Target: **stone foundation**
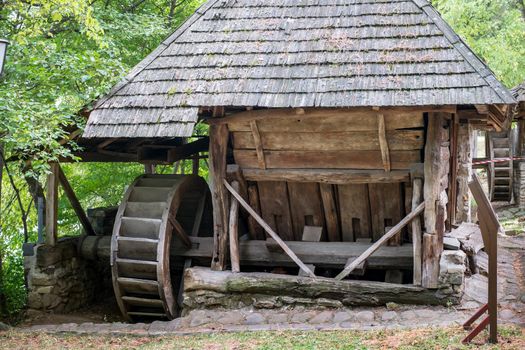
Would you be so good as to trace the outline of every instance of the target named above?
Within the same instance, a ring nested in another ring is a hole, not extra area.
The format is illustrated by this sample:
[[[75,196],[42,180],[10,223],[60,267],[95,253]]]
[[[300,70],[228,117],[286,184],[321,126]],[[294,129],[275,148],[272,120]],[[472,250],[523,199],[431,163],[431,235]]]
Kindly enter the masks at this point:
[[[92,262],[88,262],[80,258],[77,251],[78,238],[65,238],[58,241],[56,246],[52,247],[44,244],[36,245],[32,256],[26,256],[24,262],[27,276],[28,288],[28,308],[33,310],[57,312],[69,312],[89,304],[94,299],[97,288],[101,286],[102,278],[97,265]]]

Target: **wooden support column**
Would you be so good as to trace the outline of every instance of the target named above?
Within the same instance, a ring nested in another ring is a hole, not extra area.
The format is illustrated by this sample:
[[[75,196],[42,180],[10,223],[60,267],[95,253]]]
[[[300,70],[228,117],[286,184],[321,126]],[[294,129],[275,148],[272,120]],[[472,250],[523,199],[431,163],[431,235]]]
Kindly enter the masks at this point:
[[[422,236],[420,216],[416,216],[411,224],[412,232],[413,254],[414,263],[413,264],[413,284],[419,287],[422,283]],[[421,202],[422,194],[423,183],[423,179],[419,178],[415,178],[413,181],[412,204],[412,210],[415,210]]]
[[[429,113],[427,135],[425,150],[424,175],[425,179],[424,190],[424,198],[425,208],[424,215],[426,232],[423,238],[423,255],[422,286],[428,288],[437,288],[439,273],[439,262],[442,250],[442,237],[438,236],[437,228],[438,222],[438,208],[440,203],[442,166],[441,161],[441,145],[443,137],[443,125],[444,119],[442,113]]]
[[[450,205],[448,207],[448,228],[457,221],[456,220],[457,189],[458,188],[457,181],[458,155],[458,146],[459,118],[460,117],[456,114],[453,115],[453,120],[451,124],[450,139],[450,173],[449,192],[448,197],[450,201]]]
[[[228,234],[228,193],[223,184],[226,176],[226,158],[228,146],[229,132],[226,124],[210,125],[209,131],[210,139],[210,148],[209,152],[210,162],[210,175],[213,209],[214,231],[214,248],[212,262],[212,269],[217,270],[224,270],[226,267],[227,256]]]
[[[232,272],[236,273],[240,272],[240,264],[239,247],[238,236],[239,204],[237,200],[232,195],[231,201],[229,223],[229,232],[230,254]],[[236,180],[232,182],[232,187],[235,191],[239,192],[239,184]]]
[[[455,224],[459,224],[463,222],[472,222],[471,213],[471,195],[468,186],[469,181],[472,176],[472,163],[471,136],[472,132],[469,124],[459,124],[458,133],[458,138],[457,142],[458,146],[457,157],[457,180],[456,211]]]
[[[86,214],[83,209],[63,171],[61,167],[58,164],[58,173],[59,181],[69,201],[79,220],[87,235],[96,235],[96,234]]]
[[[57,233],[58,201],[59,166],[59,163],[50,163],[50,172],[47,177],[47,184],[46,207],[46,244],[53,246],[56,245],[57,239]]]

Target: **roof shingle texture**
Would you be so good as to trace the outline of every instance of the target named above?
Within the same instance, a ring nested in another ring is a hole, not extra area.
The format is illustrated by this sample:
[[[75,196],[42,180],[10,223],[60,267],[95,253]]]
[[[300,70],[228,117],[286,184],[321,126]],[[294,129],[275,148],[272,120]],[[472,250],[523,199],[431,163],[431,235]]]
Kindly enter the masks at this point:
[[[197,118],[197,107],[204,106],[309,107],[416,106],[431,105],[488,104],[510,104],[516,102],[510,93],[441,18],[437,11],[425,0],[211,0],[200,8],[194,15],[142,62],[106,96],[99,100],[91,114],[84,137],[177,137],[190,136]]]

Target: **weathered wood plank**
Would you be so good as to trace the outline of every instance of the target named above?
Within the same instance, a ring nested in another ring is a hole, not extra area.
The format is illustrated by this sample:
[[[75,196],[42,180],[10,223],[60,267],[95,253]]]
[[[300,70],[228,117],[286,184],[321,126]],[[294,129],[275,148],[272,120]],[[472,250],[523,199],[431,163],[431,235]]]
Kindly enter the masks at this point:
[[[286,182],[258,182],[258,188],[261,211],[261,215],[265,222],[285,240],[294,240],[293,227],[292,222]]]
[[[226,175],[226,157],[228,145],[228,138],[229,134],[227,126],[223,124],[221,125],[211,125],[209,129],[210,141],[210,148],[209,152],[210,160],[210,174],[213,209],[215,248],[212,263],[212,268],[216,270],[224,270],[226,266],[227,247],[228,239],[227,235],[228,221],[228,194],[223,185],[223,181]]]
[[[250,206],[261,216],[261,210],[259,198],[258,189],[256,184],[250,184],[248,187],[248,197]],[[265,239],[265,234],[261,226],[250,216],[248,216],[248,223],[251,239]]]
[[[411,224],[412,230],[413,258],[414,258],[413,277],[413,285],[421,285],[422,281],[422,240],[421,221],[419,216],[416,216]],[[422,200],[422,194],[423,180],[420,178],[416,178],[413,180],[412,193],[412,210],[415,210]]]
[[[45,223],[46,231],[46,244],[53,246],[56,245],[57,240],[58,228],[57,218],[58,216],[58,198],[59,168],[59,163],[50,163],[50,172],[47,177],[46,211]]]
[[[403,212],[404,202],[402,198],[401,187],[399,183],[394,183],[392,184],[369,184],[369,191],[371,218],[371,225],[374,241],[376,241],[382,236],[385,231],[385,227],[393,226],[401,220]],[[401,235],[398,235],[388,244],[399,245],[401,241]]]
[[[358,257],[339,274],[335,277],[337,280],[341,280],[345,278],[350,273],[359,265],[366,260],[385,243],[391,238],[400,232],[402,228],[412,221],[412,219],[421,213],[424,209],[426,203],[421,203],[415,210],[410,213],[384,235],[376,242],[365,251]],[[439,263],[438,266],[439,269]]]
[[[317,226],[324,227],[324,218],[319,188],[319,184],[315,183],[300,183],[290,182],[288,185],[288,190],[293,229],[295,240],[301,240],[303,230],[305,226]]]
[[[238,201],[232,197],[231,202],[229,220],[229,234],[230,252],[230,256],[232,272],[236,273],[240,272],[239,244],[238,239],[238,225],[239,215],[238,217],[239,209],[239,205]],[[236,180],[232,184],[232,188],[237,191],[239,191],[239,184]]]
[[[320,150],[325,151],[333,151],[380,150],[380,141],[377,129],[376,131],[322,132],[264,132],[260,134],[261,141],[265,150],[281,150],[304,151]],[[391,130],[385,132],[385,136],[389,149],[396,151],[401,150],[409,150],[422,149],[424,140],[423,134],[423,130]],[[256,149],[256,145],[252,132],[233,132],[233,145],[235,149]]]
[[[321,168],[344,169],[383,169],[383,165],[381,151],[375,151],[269,151],[264,151],[265,159],[267,168],[272,169],[286,169],[295,168],[304,169]],[[414,151],[394,151],[390,152],[391,162],[391,168],[396,170],[405,169],[409,169],[412,164],[421,162],[420,152],[416,150]],[[259,165],[256,151],[252,150],[234,150],[234,156],[237,164],[243,168],[257,168]]]
[[[388,143],[386,132],[385,119],[383,114],[377,114],[378,124],[378,134],[379,142],[382,158],[384,170],[387,172],[391,170],[389,141]]]
[[[250,131],[249,120],[255,120],[261,122],[259,126],[261,132],[274,131],[318,132],[325,131],[358,131],[377,130],[377,120],[375,116],[378,112],[373,110],[339,109],[308,108],[303,110],[299,115],[295,109],[261,110],[242,112],[225,118],[208,121],[212,123],[228,122],[231,131]],[[423,110],[381,110],[387,119],[390,129],[415,128],[424,127]]]
[[[333,186],[329,184],[320,183],[320,191],[326,224],[327,240],[334,242],[341,241],[340,227],[339,222],[336,199]]]
[[[338,188],[339,203],[341,219],[341,226],[342,240],[352,242],[359,238],[367,238],[371,237],[370,206],[368,198],[369,198],[368,185],[364,184],[362,185],[339,185]]]
[[[278,234],[274,232],[268,224],[253,210],[231,186],[225,179],[223,181],[224,185],[237,200],[257,221],[265,230],[279,245],[288,256],[298,265],[300,269],[304,271],[309,277],[316,278],[315,274],[306,266],[286,244],[279,236]]]
[[[262,169],[266,169],[265,155],[264,154],[263,149],[264,149],[260,133],[259,132],[256,120],[250,122],[250,124],[251,132],[258,160],[259,168]]]
[[[373,170],[321,169],[269,169],[265,170],[255,169],[243,169],[243,174],[247,181],[278,181],[301,182],[314,182],[339,185],[350,184],[386,183],[403,182],[408,182],[410,179],[410,173],[405,170],[395,170],[387,173],[382,170]]]
[[[443,157],[442,144],[446,136],[443,127],[445,120],[445,116],[440,113],[429,114],[425,154],[424,173],[425,177],[424,190],[425,212],[424,214],[425,234],[423,238],[423,254],[422,285],[427,288],[437,288],[439,275],[439,261],[442,250],[442,230],[438,231],[443,225],[440,221],[444,220],[444,216],[439,215],[439,209],[442,190],[442,177],[445,172],[444,168],[448,166],[448,159],[444,162]]]

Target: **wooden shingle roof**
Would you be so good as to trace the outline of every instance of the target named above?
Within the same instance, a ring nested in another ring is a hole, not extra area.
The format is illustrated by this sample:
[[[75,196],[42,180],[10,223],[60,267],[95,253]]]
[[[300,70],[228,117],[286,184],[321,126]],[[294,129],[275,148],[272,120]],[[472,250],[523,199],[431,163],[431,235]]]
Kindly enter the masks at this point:
[[[426,105],[511,104],[516,102],[510,93],[495,77],[489,69],[460,39],[426,0],[210,0],[142,62],[106,96],[95,104],[83,137],[137,137],[190,136],[197,118],[198,106],[301,107],[421,106]]]

